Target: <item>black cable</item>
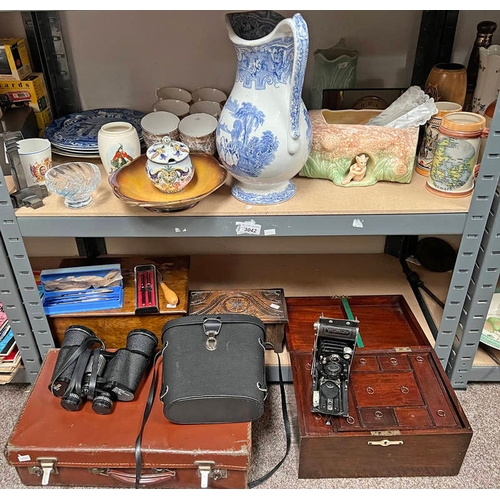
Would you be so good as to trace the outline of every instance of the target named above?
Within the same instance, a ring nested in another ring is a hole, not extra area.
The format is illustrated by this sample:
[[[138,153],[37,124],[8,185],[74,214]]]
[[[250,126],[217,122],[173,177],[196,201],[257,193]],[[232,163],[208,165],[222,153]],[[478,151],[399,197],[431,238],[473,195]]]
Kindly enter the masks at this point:
[[[415,296],[434,338],[437,338],[438,330],[426,303],[421,293],[420,288],[425,288],[424,284],[417,273],[410,268],[406,260],[408,256],[409,239],[406,235],[403,240],[400,256],[400,263],[404,273],[413,291]],[[432,299],[434,294],[430,293]],[[428,289],[425,291],[429,293]]]
[[[279,354],[271,343],[266,342],[266,345],[272,346],[278,358],[278,368],[281,399],[282,413],[286,438],[286,450],[282,459],[267,473],[263,476],[247,484],[248,488],[251,489],[261,484],[272,476],[276,472],[286,459],[289,453],[291,445],[291,428],[287,408],[286,398],[280,358]]]
[[[154,403],[157,374],[157,361],[163,351],[159,351],[155,356],[152,365],[153,375],[149,392],[143,416],[141,427],[135,443],[135,460],[136,464],[135,479],[135,488],[138,489],[140,485],[142,466],[142,438],[145,426],[148,420]]]

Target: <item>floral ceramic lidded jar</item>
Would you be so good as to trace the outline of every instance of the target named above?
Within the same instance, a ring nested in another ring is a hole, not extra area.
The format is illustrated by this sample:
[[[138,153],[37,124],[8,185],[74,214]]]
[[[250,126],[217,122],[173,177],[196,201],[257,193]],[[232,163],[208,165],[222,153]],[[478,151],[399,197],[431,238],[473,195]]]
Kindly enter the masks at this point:
[[[164,136],[161,142],[156,143],[149,147],[146,154],[148,159],[146,163],[146,174],[156,188],[165,193],[171,194],[181,192],[193,178],[194,174],[194,167],[189,156],[189,148],[181,142],[173,141],[168,136]]]
[[[308,158],[312,143],[312,128],[306,108],[301,98],[309,45],[307,25],[299,13],[288,19],[273,11],[256,11],[226,14],[226,21],[229,37],[236,49],[237,65],[235,84],[221,114],[216,134],[216,143],[220,161],[236,180],[231,191],[235,198],[248,204],[272,204],[284,202],[295,194],[296,188],[291,180],[300,170]]]

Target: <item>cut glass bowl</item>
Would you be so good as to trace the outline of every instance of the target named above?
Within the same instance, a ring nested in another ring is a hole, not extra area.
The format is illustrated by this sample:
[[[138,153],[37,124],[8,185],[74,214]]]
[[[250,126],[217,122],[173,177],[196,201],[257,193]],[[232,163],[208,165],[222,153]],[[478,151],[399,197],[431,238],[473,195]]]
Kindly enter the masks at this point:
[[[70,162],[54,166],[47,171],[45,175],[45,183],[48,190],[57,195],[64,197],[64,203],[69,208],[79,208],[87,206],[92,202],[91,194],[97,187],[101,179],[101,173],[99,167],[95,164],[84,162]]]

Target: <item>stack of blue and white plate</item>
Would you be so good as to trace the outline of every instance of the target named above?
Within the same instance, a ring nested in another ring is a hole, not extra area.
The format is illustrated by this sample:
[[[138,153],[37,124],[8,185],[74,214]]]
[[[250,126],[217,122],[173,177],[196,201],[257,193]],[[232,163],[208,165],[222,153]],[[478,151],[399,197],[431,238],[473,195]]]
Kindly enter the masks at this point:
[[[101,108],[74,113],[57,119],[48,125],[45,132],[45,137],[51,142],[52,148],[52,153],[70,157],[93,158],[99,158],[98,144],[97,139],[100,128],[106,123],[119,121],[131,123],[136,129],[142,144],[142,130],[140,122],[144,115],[143,112],[128,109],[110,108]]]

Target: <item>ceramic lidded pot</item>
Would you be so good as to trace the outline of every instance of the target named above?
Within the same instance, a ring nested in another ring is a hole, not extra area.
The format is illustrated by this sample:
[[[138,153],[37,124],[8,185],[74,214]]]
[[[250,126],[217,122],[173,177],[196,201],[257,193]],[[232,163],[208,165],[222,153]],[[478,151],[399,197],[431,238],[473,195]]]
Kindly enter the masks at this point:
[[[156,188],[165,193],[171,194],[180,192],[184,189],[192,179],[194,175],[194,167],[189,156],[189,149],[184,143],[177,141],[172,141],[169,136],[164,136],[161,142],[153,144],[147,151],[146,174]]]

